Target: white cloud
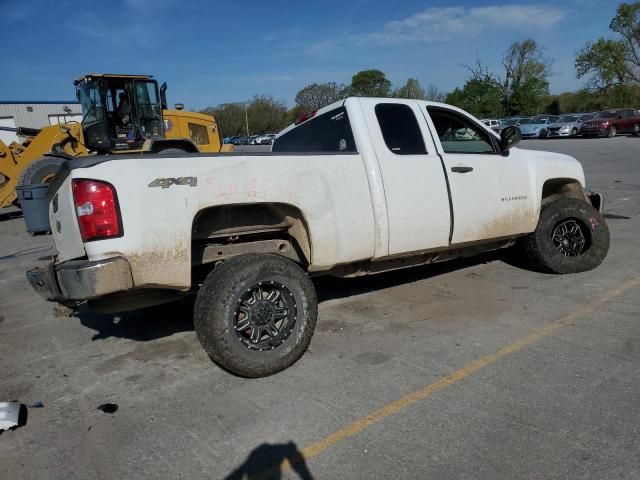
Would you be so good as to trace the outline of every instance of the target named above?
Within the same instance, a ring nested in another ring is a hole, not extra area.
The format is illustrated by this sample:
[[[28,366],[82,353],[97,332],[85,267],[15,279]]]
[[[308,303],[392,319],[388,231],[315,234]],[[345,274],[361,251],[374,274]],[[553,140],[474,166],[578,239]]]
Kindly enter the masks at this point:
[[[462,37],[472,37],[488,32],[496,34],[506,30],[517,30],[536,31],[552,27],[558,23],[565,16],[563,11],[550,5],[535,4],[531,5],[521,5],[511,4],[509,5],[474,7],[455,6],[451,7],[434,7],[424,10],[404,19],[388,22],[381,31],[357,35],[356,40],[362,43],[394,44],[408,42],[432,42],[449,41]]]

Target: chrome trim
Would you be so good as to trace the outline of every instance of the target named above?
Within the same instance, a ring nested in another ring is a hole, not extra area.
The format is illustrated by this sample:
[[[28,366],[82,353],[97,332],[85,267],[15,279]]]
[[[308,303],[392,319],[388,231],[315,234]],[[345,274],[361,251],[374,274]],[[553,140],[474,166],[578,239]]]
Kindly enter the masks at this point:
[[[133,281],[130,264],[124,257],[114,257],[108,259],[93,261],[75,260],[64,262],[56,266],[56,274],[62,295],[65,299],[78,300],[85,300],[116,292],[133,288]]]

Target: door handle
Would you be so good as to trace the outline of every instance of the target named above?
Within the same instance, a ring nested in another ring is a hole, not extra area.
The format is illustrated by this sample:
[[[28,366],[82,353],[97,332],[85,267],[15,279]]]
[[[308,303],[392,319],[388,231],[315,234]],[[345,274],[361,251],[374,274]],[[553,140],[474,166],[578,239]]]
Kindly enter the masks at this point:
[[[473,171],[473,169],[472,167],[464,166],[454,166],[456,167],[452,167],[451,170],[452,172],[461,173],[465,173]]]

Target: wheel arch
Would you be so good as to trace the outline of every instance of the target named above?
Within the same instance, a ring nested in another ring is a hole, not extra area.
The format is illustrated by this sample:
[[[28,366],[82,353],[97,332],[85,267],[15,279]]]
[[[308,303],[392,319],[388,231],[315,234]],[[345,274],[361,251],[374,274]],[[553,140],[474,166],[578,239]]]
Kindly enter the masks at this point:
[[[194,217],[192,223],[192,245],[234,239],[234,243],[249,243],[267,239],[279,238],[291,240],[298,252],[298,257],[307,266],[312,263],[312,240],[309,224],[302,210],[293,205],[285,203],[271,203],[262,202],[225,205],[210,207],[200,210]]]
[[[584,201],[591,204],[592,202],[585,192],[582,184],[578,179],[572,178],[553,178],[545,180],[542,186],[541,193],[541,206],[562,198],[572,198]]]

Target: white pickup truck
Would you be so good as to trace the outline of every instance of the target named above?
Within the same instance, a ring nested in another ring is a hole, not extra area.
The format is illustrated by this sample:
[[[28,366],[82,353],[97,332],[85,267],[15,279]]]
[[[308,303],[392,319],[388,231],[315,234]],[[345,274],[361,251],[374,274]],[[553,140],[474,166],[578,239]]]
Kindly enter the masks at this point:
[[[590,270],[601,263],[609,248],[609,230],[601,215],[602,196],[587,191],[581,163],[566,155],[517,149],[519,130],[509,126],[498,136],[474,117],[455,107],[426,101],[376,98],[349,98],[302,117],[278,135],[270,153],[188,154],[179,156],[93,156],[67,161],[49,188],[50,223],[58,254],[53,263],[26,273],[34,288],[47,299],[72,307],[84,302],[98,311],[127,310],[168,301],[197,291],[194,320],[197,336],[212,359],[230,372],[249,377],[265,376],[287,368],[303,355],[314,332],[318,303],[310,275],[354,276],[431,263],[515,245],[534,268],[559,274]]]

